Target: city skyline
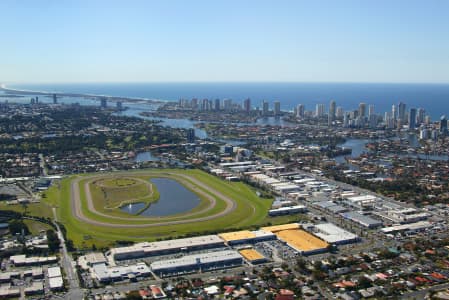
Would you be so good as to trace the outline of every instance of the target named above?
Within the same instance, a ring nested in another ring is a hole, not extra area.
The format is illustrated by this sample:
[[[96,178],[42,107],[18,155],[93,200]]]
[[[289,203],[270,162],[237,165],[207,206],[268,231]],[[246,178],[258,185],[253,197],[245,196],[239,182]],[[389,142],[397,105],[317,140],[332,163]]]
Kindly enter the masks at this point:
[[[7,41],[0,51],[0,55],[7,58],[0,63],[0,82],[8,83],[41,82],[371,82],[404,83],[449,83],[449,41],[443,37],[449,36],[449,22],[445,14],[449,7],[449,3],[442,1],[421,2],[417,1],[383,1],[360,3],[353,1],[336,2],[326,1],[319,2],[289,1],[280,4],[261,1],[210,3],[204,1],[184,2],[156,2],[134,1],[129,4],[113,3],[102,1],[89,2],[85,1],[68,2],[42,1],[34,3],[4,2],[8,12],[0,21],[1,28],[7,28],[3,34],[3,40]]]

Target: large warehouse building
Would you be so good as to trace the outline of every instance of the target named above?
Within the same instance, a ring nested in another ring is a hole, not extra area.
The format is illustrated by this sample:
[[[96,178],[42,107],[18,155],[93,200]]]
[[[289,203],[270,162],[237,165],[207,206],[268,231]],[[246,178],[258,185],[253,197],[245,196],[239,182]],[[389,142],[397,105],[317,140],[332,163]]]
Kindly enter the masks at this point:
[[[228,268],[243,265],[243,258],[237,251],[229,250],[223,250],[223,251],[203,253],[199,254],[185,256],[181,258],[157,261],[151,264],[151,268],[154,273],[161,277],[173,276],[178,275],[200,271],[208,271],[218,269]]]
[[[239,252],[246,260],[252,264],[257,264],[267,262],[267,260],[261,253],[256,250],[251,248],[252,249],[245,249],[239,250]]]
[[[298,213],[303,213],[307,211],[307,209],[305,206],[301,205],[297,205],[293,206],[290,206],[277,208],[269,210],[269,215],[272,216],[276,216],[293,214]]]
[[[349,212],[343,213],[341,214],[343,217],[361,225],[368,228],[376,228],[382,226],[382,221],[377,220],[365,215],[363,215],[357,212],[351,211]]]
[[[118,281],[127,279],[131,279],[138,277],[146,277],[151,275],[149,267],[144,263],[138,263],[134,265],[126,266],[116,266],[112,267],[108,266],[104,263],[99,263],[90,268],[92,278],[97,280],[99,282],[104,283],[114,281]]]
[[[114,248],[109,251],[111,252],[106,254],[115,260],[122,260],[169,254],[184,251],[189,251],[193,250],[215,248],[224,246],[224,241],[216,235],[206,235],[208,236],[203,236],[188,238],[170,240],[154,242],[146,242],[140,243],[127,247]]]
[[[309,255],[323,252],[327,251],[329,244],[324,241],[305,231],[300,229],[293,229],[289,230],[285,230],[277,232],[276,234],[280,240],[284,241],[289,246],[295,250],[303,255]]]
[[[262,230],[269,231],[273,232],[278,238],[280,240],[286,243],[287,245],[303,255],[309,255],[323,252],[327,251],[329,244],[313,235],[301,229],[298,223],[292,223],[288,224],[267,227],[263,227]]]
[[[218,236],[225,241],[226,244],[231,246],[234,245],[248,243],[254,243],[264,241],[273,240],[277,238],[272,232],[261,230],[254,231],[242,230],[243,231],[228,232],[219,234]]]
[[[320,224],[312,226],[312,232],[318,237],[330,244],[340,245],[345,244],[358,242],[361,239],[357,235],[343,229],[331,223],[323,223],[325,224]]]
[[[298,223],[288,223],[290,224],[275,225],[261,228],[262,230],[274,233],[285,230],[295,229],[299,229],[300,227]]]

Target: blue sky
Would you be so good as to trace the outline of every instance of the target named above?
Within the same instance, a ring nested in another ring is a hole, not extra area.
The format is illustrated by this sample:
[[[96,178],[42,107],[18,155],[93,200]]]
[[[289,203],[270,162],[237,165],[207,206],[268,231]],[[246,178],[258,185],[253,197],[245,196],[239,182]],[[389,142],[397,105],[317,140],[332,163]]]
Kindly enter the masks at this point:
[[[275,81],[324,82],[422,82],[449,83],[449,1],[403,1],[399,0],[377,1],[265,1],[261,0],[219,1],[131,1],[83,1],[45,0],[27,1],[5,0],[0,3],[0,31],[2,36],[0,46],[0,82],[147,82],[202,81]]]

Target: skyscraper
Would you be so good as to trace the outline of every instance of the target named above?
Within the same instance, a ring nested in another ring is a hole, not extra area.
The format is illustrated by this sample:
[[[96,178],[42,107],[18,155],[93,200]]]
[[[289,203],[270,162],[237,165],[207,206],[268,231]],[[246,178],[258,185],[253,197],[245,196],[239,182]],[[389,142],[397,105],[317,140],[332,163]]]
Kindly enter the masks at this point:
[[[53,94],[53,104],[57,104],[57,98],[56,94]]]
[[[225,111],[231,111],[232,109],[232,99],[224,99],[223,102],[223,107]]]
[[[265,100],[263,100],[262,105],[262,114],[263,116],[267,116],[269,111],[269,103]]]
[[[392,111],[391,118],[394,120],[398,119],[397,118],[397,110],[396,105],[393,104],[392,107]]]
[[[328,120],[328,126],[330,126],[332,125],[334,120],[335,120],[336,112],[336,103],[333,99],[330,103],[329,107]]]
[[[298,104],[297,107],[296,112],[296,116],[299,118],[304,118],[305,110],[305,106],[302,104]]]
[[[329,110],[329,114],[333,117],[331,118],[335,119],[336,113],[336,103],[333,99],[330,103]]]
[[[369,116],[370,116],[374,114],[375,112],[375,108],[373,104],[371,104],[370,106],[369,104],[368,115]]]
[[[368,118],[369,118],[369,126],[372,130],[373,129],[377,127],[378,119],[377,115],[373,114],[370,114]]]
[[[281,114],[280,103],[279,101],[275,101],[274,104],[274,114],[275,116],[279,116]]]
[[[344,116],[343,123],[343,127],[347,128],[348,126],[349,128],[349,113],[345,113]]]
[[[344,117],[344,111],[342,107],[340,106],[339,105],[336,109],[336,118],[341,119]]]
[[[101,105],[100,103],[101,108],[106,108],[107,106],[107,98],[103,97],[102,99],[101,97]]]
[[[246,98],[248,99],[245,99],[243,104],[244,110],[247,114],[248,113],[251,111],[251,102],[250,98]]]
[[[445,115],[443,115],[442,117],[441,115],[440,122],[440,133],[444,134],[445,135],[447,133],[448,123],[447,119]]]
[[[416,114],[417,112],[416,108],[411,108],[409,114],[409,119],[408,121],[409,125],[409,129],[412,130],[416,128]]]
[[[193,128],[188,128],[187,131],[187,143],[195,143],[195,132]]]
[[[220,109],[220,99],[216,98],[218,99],[215,99],[215,103],[214,108],[215,111],[219,111]]]
[[[358,116],[364,118],[362,117],[366,117],[366,103],[363,103],[363,102],[359,104],[359,112]]]
[[[320,117],[324,116],[325,106],[324,104],[316,104],[315,117]]]
[[[406,104],[402,102],[401,101],[398,105],[398,115],[397,119],[401,120],[403,124],[406,120],[405,118],[406,110]]]
[[[417,113],[417,115],[416,120],[418,125],[420,125],[424,123],[425,119],[425,110],[422,108],[418,108]]]
[[[197,109],[198,107],[198,100],[197,98],[193,98],[191,101],[191,105],[192,109]]]

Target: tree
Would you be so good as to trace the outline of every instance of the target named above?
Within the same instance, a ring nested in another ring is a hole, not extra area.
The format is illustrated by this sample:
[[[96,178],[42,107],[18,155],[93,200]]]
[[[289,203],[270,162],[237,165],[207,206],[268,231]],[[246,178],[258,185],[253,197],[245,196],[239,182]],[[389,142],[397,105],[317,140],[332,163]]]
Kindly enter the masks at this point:
[[[29,230],[25,223],[24,223],[22,219],[14,219],[16,220],[11,220],[9,223],[9,229],[10,233],[14,235],[19,234],[29,235]]]
[[[46,233],[49,249],[51,252],[55,252],[59,250],[60,245],[60,241],[57,235],[54,230],[50,229],[46,231]]]
[[[129,292],[126,297],[127,300],[141,300],[143,299],[140,295],[138,291],[131,291],[133,292]]]

